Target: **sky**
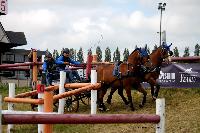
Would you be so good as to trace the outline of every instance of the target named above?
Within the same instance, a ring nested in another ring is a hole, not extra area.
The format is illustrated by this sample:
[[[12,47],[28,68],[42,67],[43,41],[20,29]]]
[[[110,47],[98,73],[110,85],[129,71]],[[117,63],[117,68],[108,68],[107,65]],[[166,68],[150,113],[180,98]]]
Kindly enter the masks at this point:
[[[28,44],[17,48],[31,49],[32,48],[43,50],[49,49],[51,52],[55,49],[59,51],[63,48],[73,48],[78,51],[81,46],[85,52],[90,48],[95,51],[97,46],[101,46],[100,47],[104,53],[106,47],[110,48],[112,53],[118,47],[123,52],[125,48],[128,48],[130,52],[134,50],[136,45],[143,48],[146,44],[152,50],[155,44],[159,45],[159,34],[160,14],[160,10],[158,10],[158,3],[162,2],[166,2],[166,9],[163,13],[162,26],[162,30],[166,31],[167,44],[173,43],[172,48],[178,47],[180,55],[182,55],[185,47],[189,47],[192,56],[196,44],[200,42],[200,19],[199,15],[200,9],[200,0],[8,0],[8,15],[0,16],[0,20],[6,31],[24,32],[27,40]]]

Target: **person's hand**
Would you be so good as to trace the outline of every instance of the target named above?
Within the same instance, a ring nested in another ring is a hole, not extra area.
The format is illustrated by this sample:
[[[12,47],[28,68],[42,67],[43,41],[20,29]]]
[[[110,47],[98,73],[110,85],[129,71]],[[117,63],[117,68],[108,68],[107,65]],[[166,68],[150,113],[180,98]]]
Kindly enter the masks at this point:
[[[69,65],[71,63],[67,62],[64,62],[65,65]]]

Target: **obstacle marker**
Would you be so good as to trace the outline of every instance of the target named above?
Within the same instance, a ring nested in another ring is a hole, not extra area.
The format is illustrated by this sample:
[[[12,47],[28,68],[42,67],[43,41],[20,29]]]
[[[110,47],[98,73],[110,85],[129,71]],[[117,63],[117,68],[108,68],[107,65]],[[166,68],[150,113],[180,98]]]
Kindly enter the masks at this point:
[[[15,83],[9,83],[9,97],[14,98],[15,96]],[[14,109],[14,103],[10,102],[8,104],[8,109],[9,111],[13,111]],[[7,132],[8,133],[10,133],[14,126],[15,125],[9,124],[8,123]]]

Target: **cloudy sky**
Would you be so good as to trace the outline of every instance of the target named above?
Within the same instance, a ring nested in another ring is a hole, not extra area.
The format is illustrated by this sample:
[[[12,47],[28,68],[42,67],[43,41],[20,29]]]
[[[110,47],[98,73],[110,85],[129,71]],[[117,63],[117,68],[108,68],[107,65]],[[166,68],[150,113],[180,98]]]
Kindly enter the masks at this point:
[[[152,50],[155,44],[159,44],[159,35],[157,32],[159,31],[160,13],[158,10],[158,2],[167,2],[166,9],[163,13],[162,29],[166,30],[167,40],[168,43],[173,43],[173,47],[178,47],[181,56],[186,46],[190,47],[191,56],[193,53],[195,44],[200,43],[200,19],[199,15],[200,9],[200,0],[123,0],[8,0],[8,14],[4,16],[0,16],[0,19],[6,31],[24,32],[28,43],[27,45],[19,48],[23,48],[27,49],[34,48],[42,50],[50,49],[51,50],[55,49],[60,50],[64,47],[79,49],[81,46],[85,51],[92,47],[93,51],[95,51],[96,46],[99,45],[103,51],[109,46],[113,52],[116,49],[117,45],[122,52],[127,47],[131,52],[135,47],[135,45],[143,47],[146,43]]]

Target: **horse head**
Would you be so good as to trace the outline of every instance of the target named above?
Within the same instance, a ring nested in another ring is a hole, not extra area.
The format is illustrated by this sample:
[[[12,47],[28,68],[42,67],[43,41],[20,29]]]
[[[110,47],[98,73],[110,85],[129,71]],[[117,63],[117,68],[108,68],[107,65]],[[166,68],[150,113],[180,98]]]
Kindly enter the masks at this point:
[[[163,42],[164,43],[150,54],[151,63],[152,62],[154,66],[161,65],[161,62],[162,64],[163,60],[168,59],[168,57],[173,55],[173,53],[170,49],[170,48],[172,44],[172,43],[169,45],[167,45],[167,44]]]

